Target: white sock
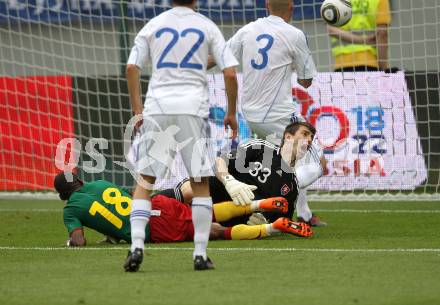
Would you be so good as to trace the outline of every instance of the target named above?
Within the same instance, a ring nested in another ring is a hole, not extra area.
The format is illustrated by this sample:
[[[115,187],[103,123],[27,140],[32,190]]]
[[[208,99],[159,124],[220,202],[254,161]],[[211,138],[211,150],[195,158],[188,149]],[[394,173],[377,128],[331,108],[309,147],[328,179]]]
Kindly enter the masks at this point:
[[[212,219],[212,197],[194,197],[192,201],[192,219],[194,227],[194,244],[195,246],[193,254],[193,257],[202,255],[205,261],[207,257],[206,250],[208,244],[211,227]]]
[[[275,233],[280,233],[281,231],[277,229],[273,228],[272,224],[268,224],[264,225],[266,226],[266,231],[268,235],[268,236],[273,235]]]
[[[297,201],[296,204],[297,216],[302,218],[304,221],[308,221],[312,218],[312,213],[307,203],[306,190],[304,189],[300,189],[298,195]]]
[[[253,212],[258,211],[260,210],[259,205],[262,200],[253,200],[250,206],[251,207],[251,211]]]
[[[144,249],[145,235],[145,229],[150,217],[151,205],[151,201],[144,199],[133,199],[132,202],[132,207],[130,215],[131,231],[131,238],[132,242],[131,247],[131,251],[135,251],[135,248],[139,248]]]

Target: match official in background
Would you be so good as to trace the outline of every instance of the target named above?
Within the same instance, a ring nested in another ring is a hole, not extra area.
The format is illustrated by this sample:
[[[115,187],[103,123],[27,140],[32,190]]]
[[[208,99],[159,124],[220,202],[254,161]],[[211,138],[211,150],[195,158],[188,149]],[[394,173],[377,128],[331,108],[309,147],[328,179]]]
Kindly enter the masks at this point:
[[[375,71],[389,71],[388,52],[388,28],[391,22],[390,8],[388,0],[352,0],[351,3],[353,12],[351,20],[345,25],[339,28],[328,26],[328,32],[331,37],[332,52],[334,57],[334,72]]]
[[[213,265],[206,253],[212,218],[212,200],[209,192],[208,177],[214,174],[214,161],[210,146],[207,142],[210,137],[208,118],[209,111],[208,98],[208,86],[206,73],[208,58],[208,54],[212,54],[216,63],[223,72],[228,102],[227,114],[224,121],[225,127],[232,129],[234,138],[237,133],[236,108],[237,86],[235,67],[238,63],[226,45],[222,34],[219,29],[212,21],[200,14],[195,12],[196,0],[173,0],[173,8],[150,20],[137,35],[127,63],[126,73],[132,109],[135,115],[142,114],[143,121],[138,123],[141,139],[135,169],[140,175],[134,191],[130,221],[131,227],[132,246],[124,265],[125,271],[136,272],[142,262],[145,236],[145,228],[150,218],[151,204],[151,186],[155,183],[156,177],[165,177],[170,171],[176,152],[180,152],[185,166],[191,178],[191,185],[195,192],[192,207],[192,216],[194,227],[194,241],[195,247],[193,255],[195,270],[213,269]],[[149,61],[152,65],[152,73],[144,106],[142,107],[140,87],[140,71]]]

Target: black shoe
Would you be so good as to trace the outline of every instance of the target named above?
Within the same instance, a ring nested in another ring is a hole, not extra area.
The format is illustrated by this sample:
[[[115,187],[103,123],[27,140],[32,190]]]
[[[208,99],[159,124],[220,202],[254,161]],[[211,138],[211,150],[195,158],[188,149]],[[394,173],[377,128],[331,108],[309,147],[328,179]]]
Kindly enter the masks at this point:
[[[196,256],[194,260],[194,270],[207,270],[214,269],[214,265],[208,256],[207,260],[204,260],[203,256]]]
[[[143,250],[140,248],[135,248],[134,252],[129,251],[126,259],[124,264],[124,268],[126,272],[134,272],[138,271],[141,264],[143,260]]]

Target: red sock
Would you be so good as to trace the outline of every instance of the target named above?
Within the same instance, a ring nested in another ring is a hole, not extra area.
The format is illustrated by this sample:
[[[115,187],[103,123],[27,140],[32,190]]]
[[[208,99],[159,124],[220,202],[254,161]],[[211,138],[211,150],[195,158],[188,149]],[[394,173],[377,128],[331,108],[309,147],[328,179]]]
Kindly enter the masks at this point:
[[[226,240],[230,240],[232,239],[231,234],[232,227],[227,227],[224,232],[224,239]]]

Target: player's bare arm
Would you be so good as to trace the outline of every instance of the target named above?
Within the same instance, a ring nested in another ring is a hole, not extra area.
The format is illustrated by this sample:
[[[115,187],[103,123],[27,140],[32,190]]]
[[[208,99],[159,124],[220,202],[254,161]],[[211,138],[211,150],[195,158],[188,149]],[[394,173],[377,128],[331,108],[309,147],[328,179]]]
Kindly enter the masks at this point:
[[[79,247],[86,246],[86,240],[84,235],[83,228],[77,228],[70,233],[70,238],[68,241],[67,245],[71,247]]]
[[[374,45],[376,42],[376,35],[374,34],[355,34],[349,31],[344,30],[340,28],[328,25],[327,28],[328,34],[333,37],[345,42],[359,44],[365,44]]]
[[[128,64],[126,68],[126,75],[131,104],[132,110],[135,115],[142,114],[143,106],[141,99],[140,78],[140,70],[136,65],[132,64]],[[142,123],[142,120],[135,125],[138,129]]]
[[[228,105],[227,114],[225,115],[224,122],[225,129],[227,130],[228,127],[231,128],[232,132],[231,138],[236,138],[238,131],[238,124],[236,120],[236,104],[238,88],[238,84],[237,80],[235,67],[224,68],[223,72],[225,83],[225,87],[228,99]],[[215,58],[209,54],[208,59],[207,69],[210,69],[216,66]]]
[[[232,137],[233,139],[237,137],[238,128],[238,124],[236,118],[236,106],[238,85],[237,80],[236,74],[235,67],[224,68],[223,72],[227,97],[228,101],[227,114],[225,115],[224,122],[225,130],[229,127],[232,131]]]
[[[376,32],[376,37],[377,57],[378,63],[380,70],[384,70],[389,68],[388,59],[388,25],[377,25]]]
[[[226,162],[223,158],[217,157],[216,160],[216,172],[215,174],[217,179],[221,181],[223,181],[223,178],[227,175],[229,175],[228,168]]]

